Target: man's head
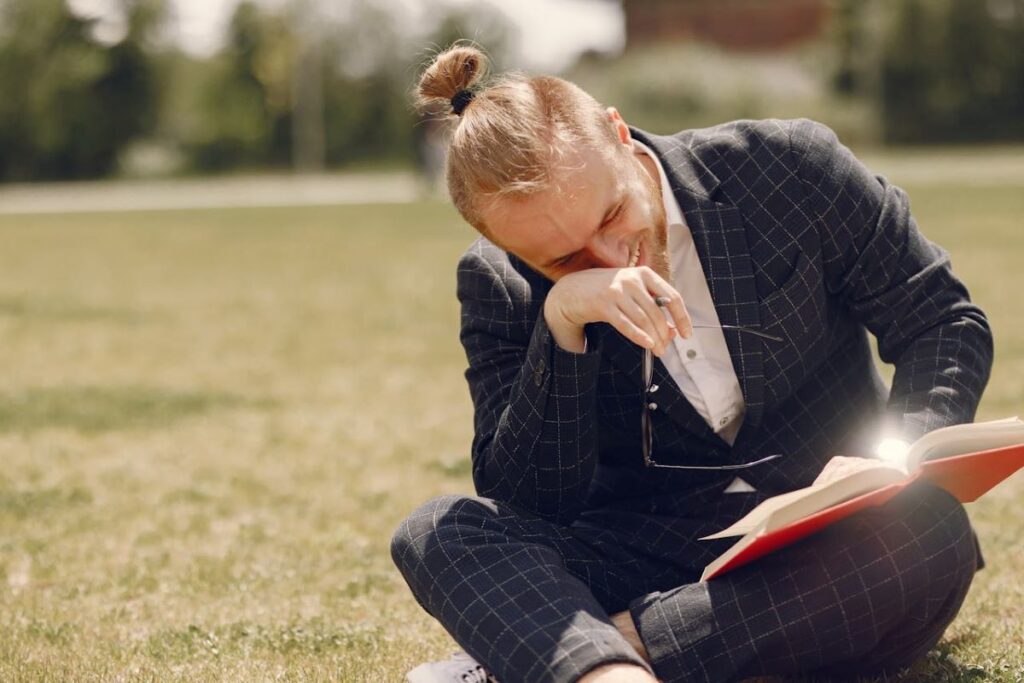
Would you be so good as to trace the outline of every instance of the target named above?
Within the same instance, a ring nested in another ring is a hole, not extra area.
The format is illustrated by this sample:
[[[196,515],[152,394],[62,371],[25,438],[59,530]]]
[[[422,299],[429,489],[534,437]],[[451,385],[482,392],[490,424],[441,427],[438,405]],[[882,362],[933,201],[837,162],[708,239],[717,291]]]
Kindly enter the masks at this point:
[[[650,266],[667,280],[669,272],[665,218],[655,162],[634,150],[628,127],[615,109],[606,109],[582,89],[560,78],[511,75],[484,89],[474,88],[485,70],[485,55],[475,48],[459,46],[442,53],[424,73],[418,91],[423,107],[440,100],[459,103],[459,120],[450,143],[447,166],[448,187],[453,202],[464,218],[480,232],[554,281],[574,271],[597,267]],[[475,93],[467,105],[467,89]]]

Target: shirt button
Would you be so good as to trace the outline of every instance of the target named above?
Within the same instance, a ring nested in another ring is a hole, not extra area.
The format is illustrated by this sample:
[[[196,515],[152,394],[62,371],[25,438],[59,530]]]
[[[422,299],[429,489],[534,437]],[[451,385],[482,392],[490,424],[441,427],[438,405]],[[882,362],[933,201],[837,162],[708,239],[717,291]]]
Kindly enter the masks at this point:
[[[658,404],[654,402],[652,402],[648,404],[648,408],[652,411],[653,411],[657,410],[658,406]]]
[[[697,356],[697,352],[693,349],[689,349],[686,354],[688,359],[693,359]]]
[[[720,419],[719,424],[720,426],[724,426],[729,422],[729,418],[728,417],[724,417]]]

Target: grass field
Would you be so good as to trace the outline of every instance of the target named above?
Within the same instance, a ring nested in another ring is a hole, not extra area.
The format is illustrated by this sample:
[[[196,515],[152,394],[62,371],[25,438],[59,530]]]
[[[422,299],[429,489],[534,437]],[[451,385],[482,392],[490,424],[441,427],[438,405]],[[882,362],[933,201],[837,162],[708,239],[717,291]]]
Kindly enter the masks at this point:
[[[448,654],[453,643],[417,606],[391,564],[387,547],[393,527],[419,502],[445,492],[471,492],[468,452],[471,414],[458,337],[453,265],[473,234],[442,204],[390,206],[0,217],[0,575],[0,681],[178,680],[183,681],[397,681],[414,663]],[[1024,413],[1024,321],[1019,273],[1024,255],[1024,193],[1020,185],[958,189],[951,184],[908,186],[921,228],[952,252],[956,268],[990,316],[997,340],[997,360],[980,418]],[[1024,681],[1024,590],[1018,576],[1024,560],[1024,476],[1018,476],[970,508],[989,560],[935,658],[902,680]]]

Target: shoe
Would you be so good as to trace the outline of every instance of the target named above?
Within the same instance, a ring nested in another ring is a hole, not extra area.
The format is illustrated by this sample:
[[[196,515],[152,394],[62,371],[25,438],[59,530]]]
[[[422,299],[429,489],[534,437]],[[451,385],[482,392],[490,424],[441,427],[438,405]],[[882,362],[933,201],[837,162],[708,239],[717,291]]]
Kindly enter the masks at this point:
[[[406,683],[498,683],[484,668],[465,652],[460,651],[453,654],[452,658],[447,660],[422,664],[409,672],[406,677]]]

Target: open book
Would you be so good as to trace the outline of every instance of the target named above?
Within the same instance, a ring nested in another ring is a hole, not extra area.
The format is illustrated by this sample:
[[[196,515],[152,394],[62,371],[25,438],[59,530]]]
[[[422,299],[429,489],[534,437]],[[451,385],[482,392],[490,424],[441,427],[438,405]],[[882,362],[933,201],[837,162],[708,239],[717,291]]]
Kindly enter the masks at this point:
[[[1015,418],[951,426],[928,433],[912,444],[906,454],[905,462],[895,463],[881,460],[862,463],[863,468],[829,481],[767,499],[731,526],[702,540],[741,536],[740,540],[705,568],[701,580],[706,581],[801,539],[866,507],[881,505],[918,479],[925,479],[947,490],[963,503],[973,501],[1024,466],[1024,422]]]

